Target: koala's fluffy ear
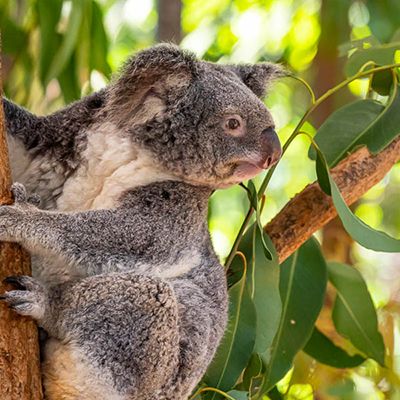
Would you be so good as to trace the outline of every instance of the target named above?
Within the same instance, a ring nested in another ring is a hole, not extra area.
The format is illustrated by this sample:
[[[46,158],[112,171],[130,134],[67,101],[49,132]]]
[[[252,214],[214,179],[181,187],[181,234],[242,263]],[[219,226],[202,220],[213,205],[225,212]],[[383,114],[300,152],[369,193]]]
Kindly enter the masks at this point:
[[[141,114],[145,114],[150,118],[153,113],[161,112],[155,108],[162,108],[162,104],[166,102],[168,95],[174,94],[179,95],[179,90],[189,85],[196,73],[196,59],[194,54],[181,49],[177,46],[169,44],[160,44],[145,50],[138,53],[126,62],[118,78],[114,80],[108,95],[109,104],[110,108],[117,109],[119,117],[126,110],[131,115],[141,109]],[[150,109],[143,113],[143,108]]]
[[[268,87],[271,82],[277,78],[287,75],[282,66],[278,64],[269,63],[265,62],[266,63],[252,64],[246,64],[230,66],[230,69],[237,74],[247,87],[248,86],[258,97],[262,98],[266,93]]]

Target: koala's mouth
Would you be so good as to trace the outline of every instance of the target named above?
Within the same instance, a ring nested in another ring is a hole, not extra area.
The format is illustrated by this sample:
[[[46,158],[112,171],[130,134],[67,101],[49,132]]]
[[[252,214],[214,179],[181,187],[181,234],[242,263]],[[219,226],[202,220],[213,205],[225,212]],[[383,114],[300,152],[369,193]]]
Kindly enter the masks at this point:
[[[260,173],[265,169],[262,164],[258,164],[250,162],[244,161],[245,162],[240,162],[235,169],[234,176],[239,182],[250,179],[254,177]]]

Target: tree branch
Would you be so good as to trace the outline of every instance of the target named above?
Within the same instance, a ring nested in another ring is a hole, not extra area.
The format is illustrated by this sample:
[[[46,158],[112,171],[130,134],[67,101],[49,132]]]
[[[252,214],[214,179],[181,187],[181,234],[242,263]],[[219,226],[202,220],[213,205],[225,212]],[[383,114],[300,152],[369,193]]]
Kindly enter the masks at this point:
[[[335,208],[330,197],[321,190],[317,182],[308,186],[291,200],[285,206],[264,228],[271,238],[278,252],[281,263],[306,241],[313,233],[321,228],[337,215]],[[332,175],[348,205],[352,204],[373,186],[383,179],[392,167],[400,158],[400,137],[398,137],[378,155],[371,155],[366,147],[361,148],[340,163],[331,171]]]
[[[0,304],[0,396],[2,400],[42,400],[42,386],[41,381],[37,327],[32,320],[19,316],[3,304]],[[12,275],[26,275],[31,273],[29,256],[19,245],[11,243],[0,243],[0,282],[6,277]],[[11,179],[10,168],[8,158],[8,150],[6,140],[3,107],[0,96],[0,205],[13,203],[10,191]],[[0,80],[0,95],[2,85]],[[5,288],[1,288],[2,293]]]

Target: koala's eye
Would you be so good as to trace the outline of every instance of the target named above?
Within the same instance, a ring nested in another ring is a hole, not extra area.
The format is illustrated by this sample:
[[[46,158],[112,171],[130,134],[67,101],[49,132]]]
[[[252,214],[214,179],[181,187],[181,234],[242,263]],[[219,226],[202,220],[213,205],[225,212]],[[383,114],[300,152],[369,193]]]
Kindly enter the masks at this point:
[[[238,119],[234,118],[231,118],[226,121],[226,127],[231,130],[234,130],[240,127],[240,121]]]
[[[226,115],[223,123],[225,133],[232,136],[239,137],[244,135],[246,130],[245,127],[245,123],[239,115],[236,114]]]

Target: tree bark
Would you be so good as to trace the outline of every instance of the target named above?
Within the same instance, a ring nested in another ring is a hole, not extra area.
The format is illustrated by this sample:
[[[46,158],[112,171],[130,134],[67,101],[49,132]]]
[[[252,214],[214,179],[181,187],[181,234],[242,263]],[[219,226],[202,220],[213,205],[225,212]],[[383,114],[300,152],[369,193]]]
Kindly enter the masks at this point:
[[[37,327],[33,321],[27,318],[19,316],[3,304],[0,304],[0,399],[5,400],[42,400],[42,386],[41,382],[38,337]],[[11,275],[27,275],[31,273],[29,256],[20,246],[10,243],[0,243],[0,281]],[[5,133],[5,126],[2,102],[0,97],[0,205],[12,203],[10,190],[11,180],[10,168],[8,158],[8,152]],[[2,292],[7,288],[2,287]]]
[[[280,262],[282,262],[295,251],[316,231],[320,229],[337,215],[332,199],[320,189],[317,181],[307,187],[290,201],[284,207],[264,228],[271,238],[277,250]],[[337,165],[331,172],[347,204],[352,204],[373,186],[379,182],[400,158],[400,137],[398,137],[378,155],[371,155],[366,147],[361,148]]]
[[[158,0],[158,30],[157,34],[159,42],[172,42],[178,44],[180,43],[182,34],[181,31],[181,9],[182,7],[181,0]]]

